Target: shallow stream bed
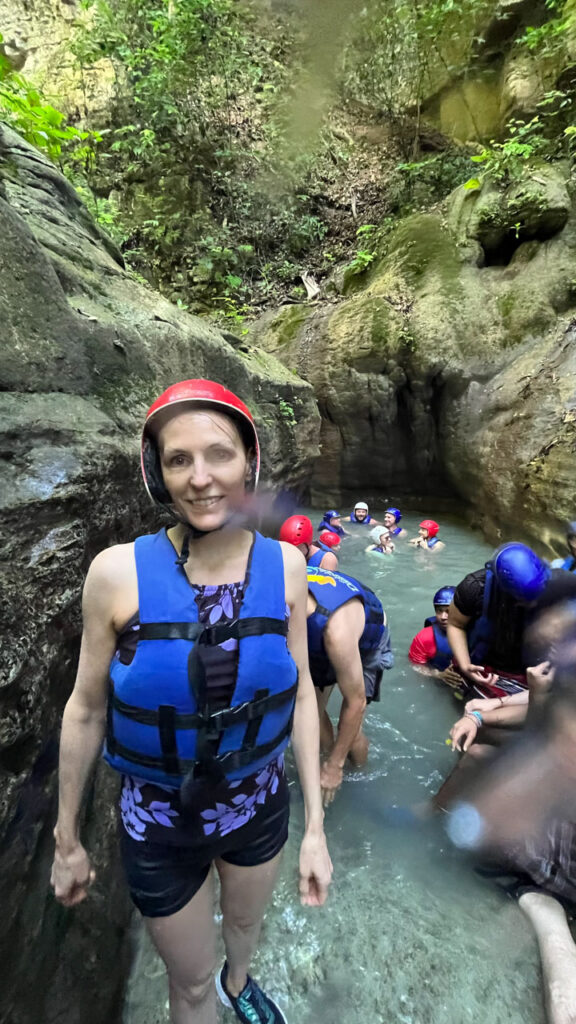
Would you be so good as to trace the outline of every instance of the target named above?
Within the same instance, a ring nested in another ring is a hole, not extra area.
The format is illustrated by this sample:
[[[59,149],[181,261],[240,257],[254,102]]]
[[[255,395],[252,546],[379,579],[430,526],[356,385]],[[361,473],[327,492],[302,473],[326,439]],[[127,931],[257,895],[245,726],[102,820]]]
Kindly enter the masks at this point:
[[[406,657],[411,638],[433,611],[430,598],[441,585],[456,584],[467,572],[482,567],[491,551],[484,541],[454,520],[441,528],[447,549],[434,555],[416,551],[400,540],[392,557],[365,553],[369,529],[356,526],[341,548],[340,568],[366,582],[380,596],[388,615],[397,664],[383,679],[381,703],[369,707],[365,726],[372,745],[366,769],[348,773],[341,791],[326,816],[326,832],[335,869],[328,905],[319,910],[299,906],[296,869],[303,814],[298,784],[292,780],[291,834],[284,858],[280,879],[265,921],[259,950],[253,965],[253,975],[277,996],[292,1024],[544,1024],[537,953],[530,929],[515,905],[476,876],[448,844],[441,820],[418,826],[400,823],[390,809],[424,802],[434,793],[456,758],[445,741],[459,710],[455,700],[432,680],[413,672]],[[166,976],[162,965],[139,930],[124,1024],[164,1024],[168,1021]],[[420,515],[403,519],[411,537],[416,535]],[[329,710],[336,718],[339,701],[335,693]],[[223,1019],[231,1024],[235,1018],[229,1011]],[[290,779],[294,780],[293,764],[289,758]]]

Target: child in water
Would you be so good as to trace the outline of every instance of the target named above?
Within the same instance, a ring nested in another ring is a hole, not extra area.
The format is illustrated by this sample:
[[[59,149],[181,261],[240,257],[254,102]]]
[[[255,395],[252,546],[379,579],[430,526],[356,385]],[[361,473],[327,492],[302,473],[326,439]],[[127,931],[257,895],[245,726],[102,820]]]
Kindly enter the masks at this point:
[[[390,554],[395,550],[395,546],[391,538],[390,531],[388,528],[378,525],[371,532],[371,536],[375,543],[364,549],[368,552],[375,552],[385,554]]]

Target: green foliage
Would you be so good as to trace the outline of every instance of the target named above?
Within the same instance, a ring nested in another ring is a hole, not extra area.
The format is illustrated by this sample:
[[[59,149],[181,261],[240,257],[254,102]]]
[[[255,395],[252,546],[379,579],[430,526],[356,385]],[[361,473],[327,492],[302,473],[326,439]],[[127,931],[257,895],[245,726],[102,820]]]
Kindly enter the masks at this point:
[[[290,427],[294,427],[297,426],[297,421],[295,416],[295,412],[291,404],[280,397],[278,403],[280,414]]]
[[[98,134],[93,132],[81,131],[65,123],[65,116],[44,100],[35,87],[23,76],[15,71],[7,57],[2,53],[1,46],[3,38],[0,33],[0,118],[8,124],[34,146],[45,153],[55,162],[60,160],[63,146],[82,143],[100,138]]]

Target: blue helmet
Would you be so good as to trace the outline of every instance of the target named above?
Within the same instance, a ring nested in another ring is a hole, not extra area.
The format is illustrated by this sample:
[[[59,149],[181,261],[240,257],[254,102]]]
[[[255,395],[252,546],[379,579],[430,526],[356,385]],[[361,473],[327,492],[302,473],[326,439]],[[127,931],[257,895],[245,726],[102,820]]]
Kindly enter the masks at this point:
[[[446,586],[439,589],[434,596],[433,601],[434,606],[443,606],[451,604],[455,591],[455,587],[450,586]]]
[[[401,511],[397,508],[393,507],[388,507],[390,508],[386,508],[384,514],[390,513],[394,515],[396,522],[400,521],[402,517]]]
[[[503,591],[522,603],[528,603],[534,600],[542,593],[550,576],[550,568],[534,551],[524,544],[516,542],[511,542],[500,547],[496,552],[492,560],[492,566],[497,583]]]
[[[332,519],[333,518],[337,518],[341,515],[338,511],[334,510],[328,510],[324,515],[323,519],[328,521]]]

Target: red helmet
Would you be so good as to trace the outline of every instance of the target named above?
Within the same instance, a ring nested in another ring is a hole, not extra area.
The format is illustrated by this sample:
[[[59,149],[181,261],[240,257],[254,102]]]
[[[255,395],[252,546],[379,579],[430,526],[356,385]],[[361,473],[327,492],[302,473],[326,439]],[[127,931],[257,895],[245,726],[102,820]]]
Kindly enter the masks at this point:
[[[438,523],[432,520],[423,520],[420,524],[420,528],[427,529],[429,538],[434,538],[438,533],[440,528]]]
[[[158,504],[164,507],[170,504],[170,496],[163,482],[157,445],[149,429],[150,423],[155,415],[166,408],[182,405],[194,405],[200,408],[212,408],[229,416],[236,422],[247,449],[254,452],[252,471],[252,477],[247,486],[251,490],[255,489],[258,481],[260,466],[260,452],[258,438],[253,418],[248,408],[236,395],[218,383],[203,379],[193,379],[179,382],[166,389],[149,408],[145,419],[141,444],[141,465],[145,486],[151,498]]]
[[[325,545],[329,547],[336,547],[341,543],[341,538],[336,534],[331,531],[326,530],[319,533],[319,541]]]
[[[301,515],[294,515],[285,520],[280,529],[279,538],[280,540],[297,546],[301,544],[311,545],[313,537],[313,528],[311,520],[305,516]]]

